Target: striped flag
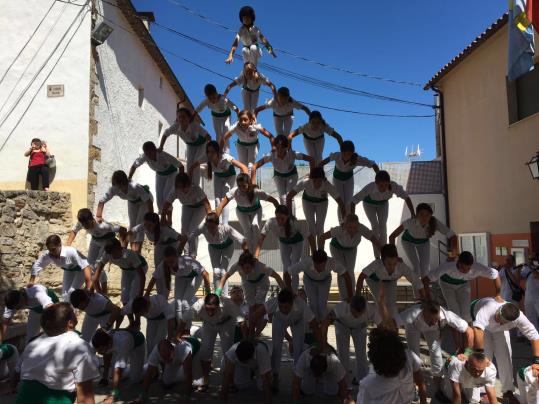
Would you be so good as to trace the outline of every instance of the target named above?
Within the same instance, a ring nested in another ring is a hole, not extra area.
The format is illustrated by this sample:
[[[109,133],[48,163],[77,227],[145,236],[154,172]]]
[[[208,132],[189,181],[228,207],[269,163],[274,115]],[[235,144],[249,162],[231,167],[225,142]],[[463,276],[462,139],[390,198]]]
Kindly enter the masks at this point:
[[[527,8],[527,0],[509,0],[509,35],[508,58],[508,78],[511,82],[524,74],[534,69],[533,59],[534,53],[534,35],[533,28],[526,12]],[[532,0],[528,0],[530,3]]]

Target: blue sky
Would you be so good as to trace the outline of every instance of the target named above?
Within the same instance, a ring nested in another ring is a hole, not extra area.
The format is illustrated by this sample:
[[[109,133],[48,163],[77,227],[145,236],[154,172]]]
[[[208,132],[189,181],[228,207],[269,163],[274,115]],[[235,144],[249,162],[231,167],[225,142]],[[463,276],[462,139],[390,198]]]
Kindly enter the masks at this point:
[[[165,0],[134,0],[138,11],[154,11],[157,22],[209,43],[229,49],[235,35],[188,13],[174,3],[181,3],[212,19],[235,29],[239,27],[238,10],[247,3],[255,8],[257,15],[256,23],[275,48],[281,48],[302,56],[370,75],[424,84],[446,63],[506,11],[507,1],[421,0],[405,1],[401,0],[375,1],[265,1]],[[422,159],[435,158],[434,118],[402,118],[370,117],[320,109],[327,122],[347,139],[354,140],[358,153],[378,161],[405,161],[404,153],[406,146],[419,144],[424,153]],[[383,101],[336,92],[260,69],[278,86],[288,86],[296,99],[343,109],[385,114],[426,115],[433,113],[431,108]],[[275,60],[264,51],[263,62],[337,84],[387,96],[429,104],[433,103],[433,93],[416,87],[363,78],[319,67],[279,53]],[[224,63],[225,56],[154,26],[151,33],[160,46],[227,76],[234,77],[241,71],[242,60],[237,58],[231,66]],[[204,84],[213,83],[222,92],[229,81],[197,68],[173,56],[164,54],[195,105],[202,100]],[[259,121],[273,133],[273,123],[271,112],[265,111],[259,115]],[[240,89],[234,88],[229,97],[241,107]],[[339,145],[332,139],[327,139],[325,154],[336,150]],[[294,127],[306,122],[306,115],[301,111],[297,111]],[[294,140],[294,150],[303,151],[303,142],[300,136]],[[207,128],[211,130],[211,120],[207,111],[202,114]],[[262,142],[261,152],[266,152],[269,148],[265,138]],[[271,95],[262,93],[260,103]]]

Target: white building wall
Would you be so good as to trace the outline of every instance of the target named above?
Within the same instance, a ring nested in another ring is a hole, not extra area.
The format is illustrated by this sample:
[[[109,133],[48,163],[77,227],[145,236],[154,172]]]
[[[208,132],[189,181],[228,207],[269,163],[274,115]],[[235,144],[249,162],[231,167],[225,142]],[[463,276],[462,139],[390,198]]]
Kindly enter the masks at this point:
[[[98,56],[97,71],[99,82],[96,91],[99,98],[95,118],[98,122],[98,133],[94,140],[94,145],[101,149],[101,160],[93,162],[93,170],[98,173],[97,184],[95,188],[96,203],[109,187],[112,174],[115,170],[124,170],[127,174],[133,162],[142,151],[142,144],[150,139],[158,145],[160,134],[174,122],[176,106],[179,99],[169,83],[162,75],[160,70],[137,36],[121,28],[132,29],[120,10],[103,2],[97,1],[98,12],[106,17],[105,22],[114,29],[104,44],[97,47]],[[128,223],[126,202],[116,198],[106,204],[104,215],[109,220]],[[134,177],[134,181],[150,186],[152,192],[155,196],[155,173],[145,166],[138,169]],[[164,150],[176,156],[176,137],[170,137]],[[139,108],[139,88],[144,88],[144,100]],[[180,141],[180,157],[184,155],[184,144]],[[159,133],[159,123],[163,125]]]
[[[81,181],[85,183],[87,179],[88,149],[89,74],[90,56],[90,31],[91,21],[89,8],[58,2],[38,0],[13,1],[0,0],[0,47],[2,54],[0,63],[0,188],[24,187],[27,170],[28,158],[23,156],[33,137],[45,139],[56,156],[57,166],[55,184],[65,181]],[[47,98],[47,86],[51,84],[64,84],[64,97]],[[46,14],[44,21],[32,37],[33,32]]]

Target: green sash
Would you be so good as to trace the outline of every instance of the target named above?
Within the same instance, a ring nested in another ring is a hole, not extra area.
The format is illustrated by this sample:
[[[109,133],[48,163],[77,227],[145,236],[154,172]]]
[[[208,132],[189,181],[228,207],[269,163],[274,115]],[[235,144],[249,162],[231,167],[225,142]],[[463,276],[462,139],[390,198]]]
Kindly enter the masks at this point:
[[[156,171],[156,174],[163,176],[166,176],[177,172],[178,170],[178,168],[171,164],[168,168],[162,171]]]
[[[14,349],[12,345],[4,343],[3,343],[1,344],[0,345],[0,352],[2,352],[2,358],[0,359],[4,360],[8,359],[13,355],[14,351]]]
[[[293,113],[291,112],[287,114],[283,115],[275,114],[277,113],[273,112],[273,116],[276,117],[282,118],[289,117],[293,116]]]
[[[298,173],[297,171],[297,167],[295,165],[292,170],[288,172],[284,173],[274,170],[274,176],[281,177],[289,177]]]
[[[204,200],[203,200],[201,201],[200,201],[196,203],[191,205],[189,204],[185,204],[184,206],[192,208],[199,208],[204,206]]]
[[[327,202],[328,200],[328,198],[322,198],[314,197],[309,195],[305,192],[303,192],[302,199],[312,203],[316,203]]]
[[[76,391],[71,392],[63,390],[54,390],[35,380],[22,380],[19,391],[15,400],[15,404],[27,404],[31,403],[40,404],[70,404],[75,402],[76,398]]]
[[[78,265],[76,265],[74,266],[69,268],[65,268],[63,267],[61,268],[65,271],[72,272],[79,272],[83,269]]]
[[[142,262],[142,266],[148,268],[148,264],[146,260],[142,255],[138,254],[137,254]],[[135,270],[138,268],[136,267],[119,267],[123,270],[130,271]]]
[[[230,177],[236,175],[236,171],[234,165],[230,164],[228,170],[224,172],[215,172],[213,173],[216,177],[227,178],[225,177]]]
[[[473,321],[477,320],[476,319],[475,311],[475,307],[477,304],[481,299],[479,299],[481,298],[473,300],[470,304],[470,312],[472,320]]]
[[[216,112],[212,110],[211,109],[211,114],[212,116],[221,118],[222,117],[227,117],[231,115],[231,111],[230,108],[228,108],[223,112]]]
[[[259,143],[258,138],[256,141],[252,142],[246,142],[239,140],[238,139],[236,143],[239,144],[237,145],[246,146],[244,147],[254,146],[258,144]]]
[[[429,238],[423,238],[419,239],[415,238],[410,234],[408,230],[405,230],[405,231],[402,237],[402,240],[405,241],[415,244],[424,244],[429,242]]]
[[[248,88],[247,86],[243,86],[242,88],[247,91],[251,92],[255,92],[259,91],[260,87],[260,86],[255,89]],[[257,47],[259,46],[257,45],[256,45]]]
[[[59,301],[59,299],[55,293],[52,289],[47,289],[47,294],[51,299],[53,303],[58,303]],[[43,312],[43,307],[40,305],[28,309],[40,314]]]
[[[179,241],[177,240],[179,239],[169,238],[165,240],[164,241],[159,243],[159,244],[164,245],[170,245],[175,243]]]
[[[267,274],[261,273],[256,279],[252,280],[247,280],[248,282],[253,284],[256,283],[260,282],[266,275]]]
[[[379,277],[378,277],[376,273],[372,273],[369,277],[369,279],[376,282],[380,282],[381,281]],[[385,282],[388,283],[393,281],[391,280],[384,280],[381,282]]]
[[[199,275],[196,271],[192,270],[190,273],[184,276],[182,276],[179,278],[190,279],[197,277]]]
[[[237,209],[237,210],[243,213],[250,213],[255,212],[259,209],[261,209],[261,206],[259,197],[256,197],[256,198],[253,205],[248,207],[239,206],[238,204]]]
[[[213,247],[211,248],[219,249],[221,250],[226,248],[233,244],[233,240],[231,238],[227,238],[224,242],[220,243],[209,243],[209,246]]]
[[[206,137],[199,135],[197,139],[195,141],[191,142],[185,142],[188,146],[192,146],[195,147],[199,146],[204,145],[207,141]]]
[[[304,239],[302,234],[298,231],[296,234],[289,238],[283,237],[279,237],[279,241],[285,244],[295,244],[303,241]]]
[[[303,133],[303,136],[307,139],[313,141],[315,141],[324,137],[324,135],[323,134],[319,136],[315,137],[312,137],[308,135],[305,133]]]
[[[145,343],[145,338],[142,332],[138,330],[124,329],[122,328],[115,331],[124,331],[130,333],[133,338],[134,342],[134,346],[133,349],[137,348]]]
[[[134,203],[141,203],[142,201],[143,200],[139,197],[136,199],[132,200],[128,200],[129,202]],[[148,193],[150,193],[150,189],[148,185],[142,185],[142,188]]]
[[[193,337],[189,337],[185,338],[186,343],[187,342],[191,345],[192,351],[192,355],[193,357],[200,351],[201,343],[197,338]]]
[[[363,200],[363,202],[368,204],[381,206],[387,203],[389,201],[385,200],[376,200],[372,199],[368,194]]]
[[[353,171],[345,171],[347,172],[341,171],[335,166],[334,170],[333,171],[333,178],[334,178],[341,181],[346,181],[353,177],[354,174]]]
[[[240,326],[238,325],[235,326],[234,337],[234,343],[237,343],[243,340],[243,334]]]
[[[331,240],[330,245],[337,249],[342,250],[352,250],[358,247],[346,247],[341,245],[337,239],[338,238],[333,237]]]
[[[113,232],[109,232],[101,236],[96,236],[92,235],[92,240],[99,241],[109,240],[115,238],[115,233]]]
[[[440,279],[445,282],[450,284],[457,285],[462,285],[467,283],[469,281],[454,278],[446,274],[443,274]]]
[[[525,381],[525,373],[528,368],[528,366],[523,366],[525,367],[521,367],[518,371],[518,374],[519,378],[523,381]]]

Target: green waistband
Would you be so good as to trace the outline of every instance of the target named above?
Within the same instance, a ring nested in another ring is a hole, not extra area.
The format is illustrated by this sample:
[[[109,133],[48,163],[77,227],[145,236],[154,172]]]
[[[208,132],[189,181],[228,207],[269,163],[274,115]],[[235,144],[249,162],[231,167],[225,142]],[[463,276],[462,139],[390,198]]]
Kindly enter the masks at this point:
[[[445,274],[440,277],[440,279],[443,281],[450,284],[456,285],[460,285],[468,283],[468,281],[467,280],[457,279],[450,276],[446,274]]]
[[[476,318],[475,313],[475,307],[477,304],[481,299],[479,299],[481,298],[473,300],[470,304],[470,314],[473,322]]]
[[[177,172],[178,170],[178,168],[171,164],[168,168],[162,171],[156,171],[156,174],[163,176],[166,176]]]
[[[250,283],[257,283],[261,281],[266,275],[267,274],[261,273],[256,279],[252,280],[246,280]]]
[[[113,232],[109,232],[101,236],[96,236],[92,235],[92,239],[96,241],[100,241],[109,240],[115,238],[115,233]]]
[[[528,368],[528,366],[523,366],[525,367],[521,367],[518,371],[518,374],[519,378],[523,381],[525,381],[525,373]]]
[[[128,329],[122,329],[124,328],[116,330],[117,331],[124,331],[130,333],[133,338],[134,342],[134,346],[133,349],[137,348],[145,343],[145,338],[142,332],[138,330]]]
[[[194,337],[188,337],[184,339],[187,342],[191,345],[192,351],[192,356],[194,356],[200,351],[201,345],[201,341]]]
[[[67,268],[62,267],[62,268],[64,271],[73,272],[79,272],[83,269],[78,265],[75,265],[75,266]]]
[[[222,177],[222,178],[226,177],[230,177],[236,175],[236,171],[234,165],[230,164],[228,170],[224,172],[214,172],[213,174],[217,177]]]
[[[277,114],[274,112],[273,111],[273,116],[276,117],[282,118],[289,117],[293,116],[293,112],[287,113],[289,114],[281,115]]]
[[[90,317],[94,318],[98,318],[106,315],[110,315],[112,313],[106,309],[100,312],[95,314],[91,314],[87,313],[85,314],[88,315]]]
[[[297,168],[295,165],[292,170],[288,172],[284,173],[278,171],[274,169],[274,176],[283,177],[289,177],[298,173]]]
[[[193,146],[195,147],[203,145],[207,142],[207,138],[201,135],[199,135],[197,139],[193,142],[184,142],[189,146]]]
[[[164,313],[160,313],[158,316],[150,318],[151,317],[147,317],[147,320],[152,321],[164,320],[165,319],[165,315]]]
[[[369,277],[369,279],[375,282],[379,282],[381,281],[379,277],[378,277],[376,273],[372,273]],[[382,282],[385,282],[388,283],[393,281],[388,279],[386,280],[382,280]]]
[[[315,279],[311,277],[305,272],[304,273],[304,277],[306,277],[310,280],[314,282],[324,282],[331,278],[331,274],[330,274],[326,277],[323,279]]]
[[[199,208],[204,206],[204,200],[202,200],[194,204],[185,204],[184,206],[191,208]]]
[[[341,181],[346,181],[353,177],[354,173],[352,169],[352,171],[340,171],[335,165],[333,172],[333,178],[334,178]]]
[[[251,89],[246,86],[243,86],[242,88],[247,91],[250,92],[258,92],[260,88],[260,86],[255,89]]]
[[[322,198],[314,197],[309,195],[305,192],[303,192],[302,199],[312,203],[316,203],[327,202],[328,200],[328,198]]]
[[[47,289],[47,295],[52,299],[50,300],[54,303],[58,303],[59,301],[59,299],[55,292],[51,289]],[[43,311],[43,307],[40,305],[37,306],[29,308],[31,310],[35,312],[36,313],[41,314]]]
[[[284,244],[295,244],[303,241],[304,239],[302,233],[298,231],[298,232],[291,237],[288,238],[284,237],[279,237],[279,241],[283,243]]]
[[[200,274],[194,270],[193,269],[190,273],[184,276],[179,276],[179,278],[190,279],[197,277]]]
[[[227,238],[226,240],[221,243],[209,243],[209,247],[210,246],[213,248],[222,250],[232,245],[233,244],[233,240],[231,238]]]
[[[223,112],[216,112],[212,110],[211,111],[211,115],[215,117],[227,117],[231,115],[231,111],[230,108],[228,108]]]
[[[405,230],[402,237],[402,240],[405,241],[415,244],[424,244],[429,242],[429,238],[423,238],[419,239],[415,238],[410,234],[408,230]]]
[[[142,201],[143,200],[139,197],[133,200],[130,200],[128,199],[129,202],[134,203],[141,203]],[[142,188],[148,193],[150,193],[150,189],[148,185],[142,185]]]
[[[22,380],[21,382],[19,391],[15,400],[15,404],[26,404],[30,403],[49,404],[71,404],[75,402],[77,396],[76,391],[72,392],[64,390],[59,390],[51,389],[38,381],[34,380]]]
[[[15,350],[12,345],[4,343],[3,343],[1,344],[0,345],[0,351],[2,354],[2,360],[6,360],[10,358],[13,354]]]
[[[246,142],[239,140],[238,139],[236,143],[239,145],[246,147],[258,145],[259,142],[257,138],[257,140],[253,142]]]
[[[337,239],[338,238],[333,237],[331,240],[330,245],[337,249],[342,250],[352,250],[358,247],[355,246],[351,247],[346,247],[341,245]]]
[[[372,199],[368,194],[363,200],[363,202],[368,204],[382,206],[380,205],[384,205],[389,201],[385,200],[376,200]]]
[[[142,266],[148,268],[148,264],[146,260],[142,255],[138,254],[137,254],[140,259],[142,262]],[[119,267],[123,270],[128,271],[132,271],[137,269],[139,267]]]
[[[250,213],[255,212],[259,209],[261,209],[260,199],[257,196],[256,198],[253,205],[248,207],[240,206],[238,204],[237,209],[238,211],[244,213]]]
[[[180,240],[172,238],[169,238],[161,242],[160,240],[159,243],[161,245],[171,245],[176,243]]]
[[[316,137],[312,137],[308,135],[305,133],[303,133],[303,136],[307,139],[313,141],[319,140],[320,139],[324,137],[324,135],[323,134],[319,136]]]

